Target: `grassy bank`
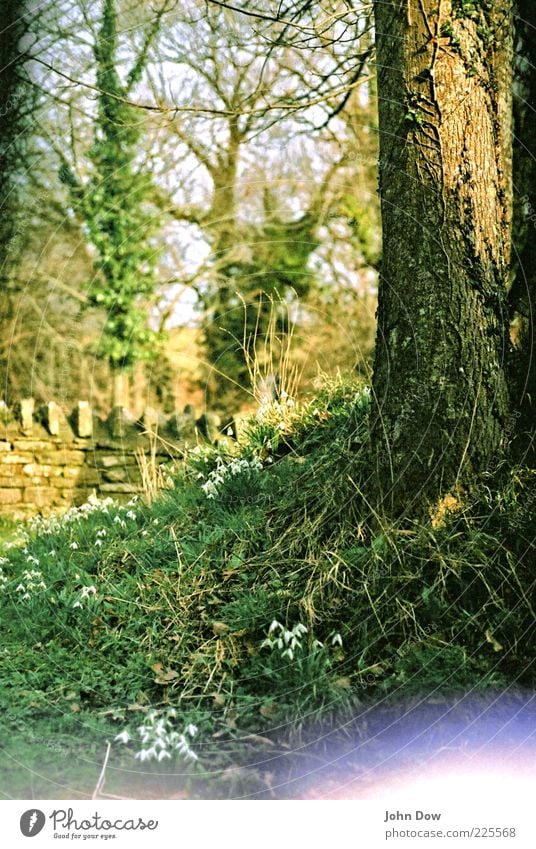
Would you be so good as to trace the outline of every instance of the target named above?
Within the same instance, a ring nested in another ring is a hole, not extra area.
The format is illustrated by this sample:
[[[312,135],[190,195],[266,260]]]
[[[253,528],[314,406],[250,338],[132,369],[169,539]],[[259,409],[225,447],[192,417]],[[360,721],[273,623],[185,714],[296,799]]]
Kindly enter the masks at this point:
[[[401,530],[371,519],[364,495],[369,474],[366,448],[369,396],[366,388],[339,381],[326,387],[316,399],[298,405],[286,398],[265,408],[237,443],[195,449],[174,476],[174,486],[148,505],[137,501],[125,506],[96,501],[57,520],[36,520],[27,528],[25,544],[6,550],[1,565],[2,662],[0,680],[4,747],[31,734],[42,740],[76,739],[92,765],[102,756],[103,741],[125,732],[113,747],[122,763],[158,769],[180,763],[189,775],[216,765],[221,771],[247,761],[256,746],[295,746],[317,727],[335,727],[370,703],[499,687],[533,687],[536,475],[531,470],[503,470],[501,480],[487,481],[456,512],[438,511],[429,523]]]

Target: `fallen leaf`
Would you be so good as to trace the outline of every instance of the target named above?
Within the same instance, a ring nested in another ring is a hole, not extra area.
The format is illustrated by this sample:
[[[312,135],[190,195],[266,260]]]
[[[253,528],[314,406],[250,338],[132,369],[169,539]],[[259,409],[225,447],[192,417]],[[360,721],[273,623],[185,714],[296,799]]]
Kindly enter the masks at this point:
[[[161,663],[156,663],[151,667],[157,674],[157,678],[154,679],[155,683],[162,684],[166,684],[171,681],[179,677],[179,673],[174,670],[170,668],[164,669]]]
[[[490,629],[485,631],[485,635],[487,642],[491,644],[495,652],[499,652],[503,650],[503,646],[499,643],[493,635]]]
[[[212,628],[213,632],[216,636],[220,636],[230,631],[230,627],[226,623],[218,621],[212,621]]]

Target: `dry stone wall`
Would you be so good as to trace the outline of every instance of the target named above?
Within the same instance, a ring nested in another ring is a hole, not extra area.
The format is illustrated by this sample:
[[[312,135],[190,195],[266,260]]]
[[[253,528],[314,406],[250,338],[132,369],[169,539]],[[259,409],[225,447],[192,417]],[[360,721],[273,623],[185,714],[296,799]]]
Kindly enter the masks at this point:
[[[219,422],[218,418],[207,413],[197,420],[192,409],[164,418],[155,410],[147,409],[141,419],[136,420],[123,408],[115,408],[105,421],[94,415],[88,402],[82,400],[68,416],[54,401],[36,410],[32,399],[24,399],[11,410],[0,401],[0,514],[16,519],[24,519],[37,514],[46,515],[85,502],[91,493],[124,501],[143,490],[142,470],[168,463],[181,458],[186,444],[192,445],[203,439],[213,440],[217,438]]]

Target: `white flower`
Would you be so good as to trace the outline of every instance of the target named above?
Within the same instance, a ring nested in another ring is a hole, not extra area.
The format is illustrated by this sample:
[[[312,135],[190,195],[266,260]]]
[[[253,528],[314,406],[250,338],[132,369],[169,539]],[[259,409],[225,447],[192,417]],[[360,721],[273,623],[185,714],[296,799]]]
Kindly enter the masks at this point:
[[[131,519],[134,520],[136,519],[136,514],[134,511],[130,510],[128,512],[127,510],[126,516]]]
[[[76,550],[79,548],[78,544],[74,541],[70,543],[69,548],[72,550]]]
[[[101,539],[96,539],[95,542],[95,546],[99,547],[102,546],[103,543]]]
[[[22,597],[23,600],[28,600],[30,599],[30,595],[29,593],[25,593]]]
[[[91,586],[86,586],[82,587],[81,593],[81,597],[82,599],[86,598],[90,595],[95,595],[96,593],[96,589],[94,585],[89,585]]]
[[[115,737],[115,741],[121,742],[125,744],[129,742],[131,738],[127,730],[126,729],[120,733]]]
[[[189,734],[192,737],[196,736],[198,732],[198,727],[191,723],[186,727],[185,732]]]
[[[25,591],[25,587],[21,584],[19,584],[16,589],[17,592],[23,592]]]
[[[337,645],[342,646],[342,638],[340,633],[337,633],[333,636],[331,641],[332,645]]]
[[[80,601],[75,601],[72,606],[74,608],[72,609],[78,608],[82,608],[83,606]]]
[[[163,749],[162,748],[157,757],[157,761],[161,761],[165,758],[171,758],[171,756],[167,750]]]

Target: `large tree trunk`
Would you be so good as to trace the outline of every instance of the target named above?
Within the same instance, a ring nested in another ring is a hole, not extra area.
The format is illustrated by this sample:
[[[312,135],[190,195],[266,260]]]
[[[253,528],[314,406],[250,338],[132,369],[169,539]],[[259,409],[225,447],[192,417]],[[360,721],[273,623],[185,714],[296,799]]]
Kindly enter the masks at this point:
[[[512,421],[510,429],[514,437],[514,458],[519,461],[536,468],[536,211],[536,0],[516,0],[516,86],[514,152],[514,181],[517,204],[514,218],[515,276],[509,296],[513,329],[514,347],[510,362]]]
[[[441,496],[463,487],[500,458],[508,413],[508,399],[503,363],[506,351],[506,290],[511,236],[511,106],[512,0],[497,0],[463,5],[457,0],[406,0],[387,2],[375,2],[380,136],[380,184],[384,246],[379,296],[378,327],[373,385],[372,441],[380,506],[391,516],[418,515]]]

